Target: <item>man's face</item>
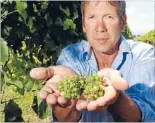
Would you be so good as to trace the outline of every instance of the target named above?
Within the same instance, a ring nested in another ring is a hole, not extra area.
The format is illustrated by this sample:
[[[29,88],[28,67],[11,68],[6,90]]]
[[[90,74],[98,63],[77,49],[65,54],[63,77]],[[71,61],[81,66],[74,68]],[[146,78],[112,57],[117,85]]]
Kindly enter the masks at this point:
[[[88,40],[91,45],[96,52],[104,53],[107,54],[111,54],[117,50],[118,50],[118,46],[120,37],[120,35],[125,25],[125,22],[123,25],[121,22],[119,13],[117,8],[109,3],[107,2],[86,2],[84,6],[83,25],[83,30],[86,34]],[[125,21],[126,23],[126,19],[124,16]]]

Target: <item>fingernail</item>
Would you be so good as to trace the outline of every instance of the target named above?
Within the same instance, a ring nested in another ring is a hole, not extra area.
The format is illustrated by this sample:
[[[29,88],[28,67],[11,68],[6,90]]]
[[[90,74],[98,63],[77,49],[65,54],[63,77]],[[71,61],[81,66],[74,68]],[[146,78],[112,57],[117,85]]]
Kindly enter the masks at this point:
[[[37,70],[36,72],[33,68],[30,72],[30,76],[32,77],[36,77],[37,73]]]

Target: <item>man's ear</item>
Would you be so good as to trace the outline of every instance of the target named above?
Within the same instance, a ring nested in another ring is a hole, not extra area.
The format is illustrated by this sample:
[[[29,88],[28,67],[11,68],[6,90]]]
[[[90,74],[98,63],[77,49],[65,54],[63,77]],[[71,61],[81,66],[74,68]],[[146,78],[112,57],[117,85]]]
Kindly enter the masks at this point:
[[[82,22],[82,27],[84,34],[86,32],[84,22]]]
[[[121,22],[121,30],[123,31],[127,24],[127,15],[124,15],[122,19],[123,19]]]

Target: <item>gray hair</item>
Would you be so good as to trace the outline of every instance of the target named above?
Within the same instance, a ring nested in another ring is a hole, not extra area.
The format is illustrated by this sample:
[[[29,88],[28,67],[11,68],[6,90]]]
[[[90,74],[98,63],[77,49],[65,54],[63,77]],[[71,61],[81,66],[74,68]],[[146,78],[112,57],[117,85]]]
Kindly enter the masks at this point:
[[[116,6],[116,4],[114,3],[118,2],[120,10],[119,8],[119,11],[121,21],[123,21],[123,16],[126,15],[126,2],[124,1],[106,1],[108,2],[112,5]],[[83,20],[84,12],[84,5],[85,1],[84,0],[81,4],[81,8],[82,18]]]

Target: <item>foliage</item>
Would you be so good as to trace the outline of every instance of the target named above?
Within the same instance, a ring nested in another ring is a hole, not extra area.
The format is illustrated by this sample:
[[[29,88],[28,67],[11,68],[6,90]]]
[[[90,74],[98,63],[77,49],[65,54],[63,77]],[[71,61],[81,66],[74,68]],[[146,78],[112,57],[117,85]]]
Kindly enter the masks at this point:
[[[150,31],[145,34],[141,36],[136,39],[138,41],[143,41],[143,42],[151,44],[155,46],[155,30],[152,30]]]
[[[7,122],[32,122],[30,121],[39,122],[50,122],[52,120],[50,114],[49,108],[43,108],[45,111],[45,109],[48,110],[48,114],[46,114],[46,117],[39,117],[39,115],[35,112],[34,108],[33,110],[35,104],[33,100],[34,100],[34,96],[36,96],[36,94],[35,93],[31,91],[32,92],[25,92],[24,95],[22,95],[17,92],[16,91],[16,87],[12,85],[10,86],[6,86],[7,93],[4,93],[1,103],[1,113],[2,111],[0,118],[2,122],[6,121]],[[39,103],[37,104],[40,106],[42,106]],[[1,99],[1,94],[0,97]],[[41,114],[41,111],[40,112]]]
[[[32,49],[32,47],[34,43],[37,47],[41,45],[44,50],[44,56],[53,56],[53,62],[54,64],[57,59],[59,55],[62,48],[68,44],[76,42],[82,38],[83,38],[83,34],[82,31],[81,26],[80,3],[79,1],[68,1],[70,2],[62,1],[26,1],[21,1],[23,2],[17,1],[8,2],[10,1],[6,2],[2,2],[2,7],[1,11],[2,15],[2,36],[8,43],[9,48],[12,44],[12,48],[15,50],[19,49],[22,44],[22,41],[25,41],[26,44],[29,43],[29,49]],[[48,65],[52,64],[49,61]],[[80,25],[80,26],[76,26],[76,25]]]
[[[32,80],[29,76],[29,72],[31,68],[36,67],[38,67],[44,63],[46,64],[47,61],[51,59],[49,58],[43,57],[45,58],[41,61],[42,60],[38,59],[38,55],[40,54],[41,50],[41,48],[37,48],[36,49],[35,44],[33,48],[34,49],[28,50],[26,45],[23,40],[22,44],[21,51],[20,53],[17,49],[16,51],[16,55],[10,47],[8,53],[9,53],[9,57],[7,63],[4,65],[2,70],[3,74],[2,81],[3,79],[5,80],[1,82],[3,83],[4,82],[8,85],[12,85],[16,86],[19,93],[24,94],[25,91],[31,91],[33,88],[33,85],[35,88],[33,89],[38,89],[39,88],[34,86],[38,86],[38,84],[34,85],[36,81]],[[3,56],[3,51],[2,54]],[[29,54],[31,53],[32,55]]]
[[[122,31],[123,36],[127,39],[133,39],[133,35],[130,29],[128,24],[127,24],[123,32]]]
[[[4,106],[3,101],[6,104],[3,110],[4,110],[5,116],[5,121],[10,121],[8,122],[14,121],[14,122],[19,120],[17,120],[19,116],[20,115],[15,115],[20,111],[15,109],[19,106],[15,106],[17,107],[13,110],[11,107],[16,104],[14,103],[18,103],[20,102],[18,101],[16,102],[12,96],[13,93],[9,94],[9,98],[7,98],[7,102],[5,102],[5,99],[6,98],[8,93],[7,89],[9,86],[13,86],[15,87],[11,90],[9,91],[15,91],[16,93],[16,97],[17,99],[19,94],[20,95],[19,100],[20,100],[24,101],[19,103],[27,107],[25,109],[24,110],[22,106],[21,110],[22,112],[32,112],[36,111],[36,114],[34,115],[38,115],[38,118],[45,118],[50,116],[50,112],[47,105],[45,105],[45,102],[41,101],[37,98],[37,100],[33,100],[37,97],[38,90],[39,91],[42,86],[42,82],[40,81],[33,80],[29,77],[29,73],[30,69],[34,67],[38,67],[43,64],[47,62],[50,59],[51,61],[51,58],[48,58],[45,56],[43,60],[41,61],[38,57],[42,49],[40,47],[39,49],[34,45],[32,49],[30,50],[27,49],[27,46],[23,40],[22,42],[21,51],[20,53],[17,49],[16,51],[16,55],[11,48],[9,48],[8,53],[8,60],[2,67],[2,71],[1,69],[2,75],[2,85],[1,104],[3,104]],[[25,121],[27,118],[24,117],[28,115],[24,115],[20,116]],[[32,108],[32,104],[37,106],[36,107],[33,111]],[[2,47],[2,51],[4,51],[5,50],[7,46],[5,45],[5,47]],[[2,56],[6,55],[6,53],[4,52],[2,52]],[[29,92],[28,98],[26,98],[26,96]],[[45,106],[40,109],[41,105],[42,107],[44,104]],[[5,44],[7,43],[4,40],[2,41],[6,43],[2,43]],[[30,55],[30,53],[31,51],[32,55]],[[27,106],[31,107],[29,109]],[[28,117],[32,117],[32,115]],[[28,104],[32,103],[31,104],[31,105]],[[39,114],[43,113],[42,114],[42,115]],[[44,115],[45,113],[46,115],[46,116]],[[10,112],[15,112],[13,113]]]
[[[7,42],[3,40],[5,39],[1,38],[0,44],[1,50],[1,56],[0,60],[1,58],[0,65],[4,65],[6,62],[7,60],[8,62],[8,49]]]

